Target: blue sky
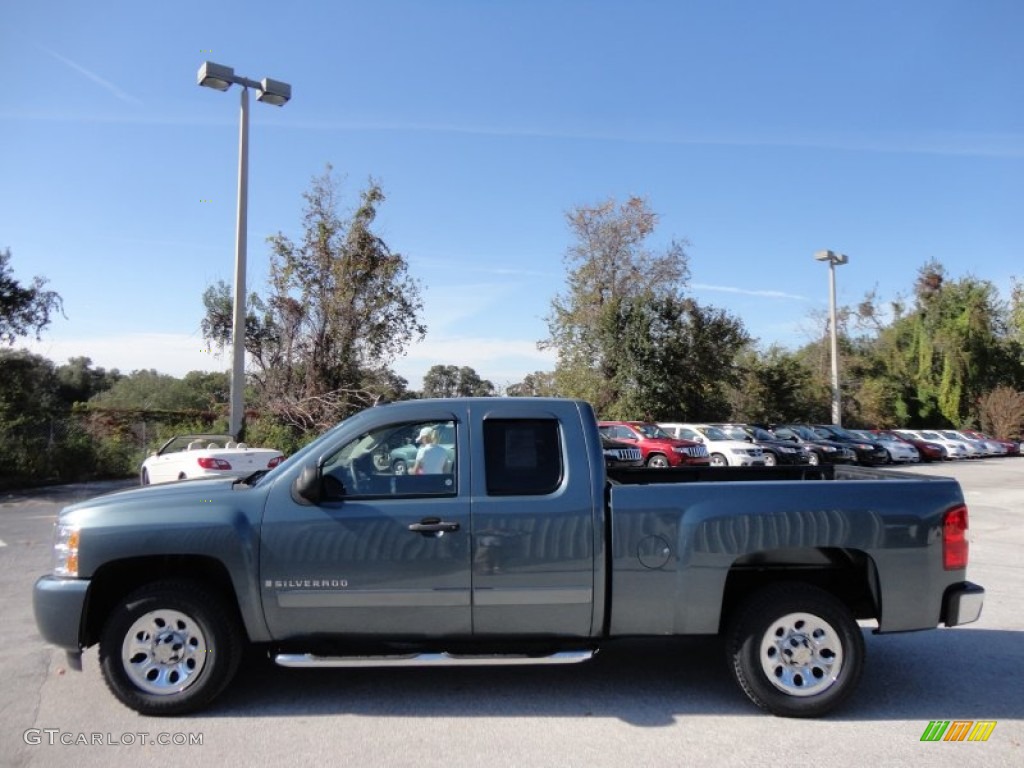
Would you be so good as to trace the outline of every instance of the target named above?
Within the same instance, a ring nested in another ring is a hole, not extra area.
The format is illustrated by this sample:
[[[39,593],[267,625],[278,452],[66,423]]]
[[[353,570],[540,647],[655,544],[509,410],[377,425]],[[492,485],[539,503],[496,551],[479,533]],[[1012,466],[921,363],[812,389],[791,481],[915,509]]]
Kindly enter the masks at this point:
[[[263,289],[272,233],[299,237],[303,190],[331,163],[352,205],[370,175],[379,180],[388,198],[380,211],[378,231],[422,284],[428,337],[394,365],[415,386],[431,364],[469,365],[501,387],[554,364],[552,355],[537,349],[552,296],[563,288],[562,258],[570,242],[564,213],[573,206],[641,194],[661,217],[651,246],[688,240],[692,296],[736,314],[762,343],[799,347],[817,331],[810,317],[827,309],[828,270],[812,256],[825,248],[848,253],[851,262],[837,271],[839,303],[854,303],[874,287],[884,299],[909,290],[920,265],[935,258],[951,273],[990,279],[1008,295],[1011,276],[1020,276],[1024,217],[1024,2],[1003,0],[828,3],[797,0],[720,0],[716,2],[452,0],[199,4],[34,1],[0,6],[0,61],[6,76],[0,115],[0,248],[10,247],[17,278],[44,275],[65,300],[65,312],[31,348],[58,362],[83,354],[106,368],[152,368],[179,376],[192,369],[226,369],[231,361],[206,353],[199,329],[203,288],[233,275],[239,88],[222,93],[196,86],[196,71],[207,58],[252,79],[270,77],[292,84],[293,100],[282,108],[250,102],[249,289]]]

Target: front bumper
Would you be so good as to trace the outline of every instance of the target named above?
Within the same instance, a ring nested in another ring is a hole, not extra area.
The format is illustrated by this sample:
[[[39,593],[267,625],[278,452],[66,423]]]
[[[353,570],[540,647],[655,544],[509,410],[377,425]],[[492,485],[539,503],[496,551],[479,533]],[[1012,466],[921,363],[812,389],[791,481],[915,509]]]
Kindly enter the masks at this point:
[[[90,580],[64,579],[47,574],[36,581],[33,591],[33,605],[36,622],[40,633],[46,641],[61,648],[76,652],[81,650],[81,629],[85,603],[90,583]]]
[[[985,593],[984,587],[968,582],[963,582],[947,588],[943,600],[943,623],[947,626],[955,626],[970,623],[978,620],[982,610]]]

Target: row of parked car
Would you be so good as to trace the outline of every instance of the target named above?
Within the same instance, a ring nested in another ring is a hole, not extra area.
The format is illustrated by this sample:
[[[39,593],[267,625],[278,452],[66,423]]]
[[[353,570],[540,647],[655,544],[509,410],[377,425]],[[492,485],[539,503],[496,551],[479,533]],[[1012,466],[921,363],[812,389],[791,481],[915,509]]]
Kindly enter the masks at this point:
[[[1001,456],[1021,456],[1021,443],[1008,440],[999,440],[973,430],[849,430],[833,425],[790,424],[772,425],[732,424],[657,423],[637,421],[600,421],[599,425],[608,466],[646,466],[656,468],[702,465],[729,466],[752,466],[844,464],[880,465]]]

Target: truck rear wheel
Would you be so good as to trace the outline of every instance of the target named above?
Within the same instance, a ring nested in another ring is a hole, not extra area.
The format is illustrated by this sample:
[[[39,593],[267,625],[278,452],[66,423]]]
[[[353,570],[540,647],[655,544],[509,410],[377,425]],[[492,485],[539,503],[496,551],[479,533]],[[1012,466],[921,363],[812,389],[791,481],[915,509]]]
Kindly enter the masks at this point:
[[[197,583],[181,581],[163,581],[144,586],[131,594],[113,610],[102,631],[99,650],[101,670],[108,688],[126,706],[144,715],[178,715],[194,711],[208,704],[228,685],[237,670],[242,648],[241,632],[231,610],[221,599]]]
[[[767,587],[751,595],[736,612],[728,630],[726,643],[729,663],[736,681],[754,704],[776,715],[794,717],[814,717],[822,715],[843,703],[855,690],[862,672],[865,650],[862,633],[850,610],[832,595],[816,587],[797,583],[783,583]]]

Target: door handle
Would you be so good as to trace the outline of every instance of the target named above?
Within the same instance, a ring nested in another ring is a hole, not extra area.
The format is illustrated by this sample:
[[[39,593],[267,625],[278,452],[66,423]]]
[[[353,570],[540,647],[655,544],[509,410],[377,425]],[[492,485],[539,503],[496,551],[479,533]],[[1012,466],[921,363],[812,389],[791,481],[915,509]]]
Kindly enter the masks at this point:
[[[408,529],[412,532],[416,532],[424,534],[433,534],[436,536],[440,536],[447,532],[454,532],[460,529],[459,523],[442,521],[435,518],[430,518],[417,523],[409,524]]]

